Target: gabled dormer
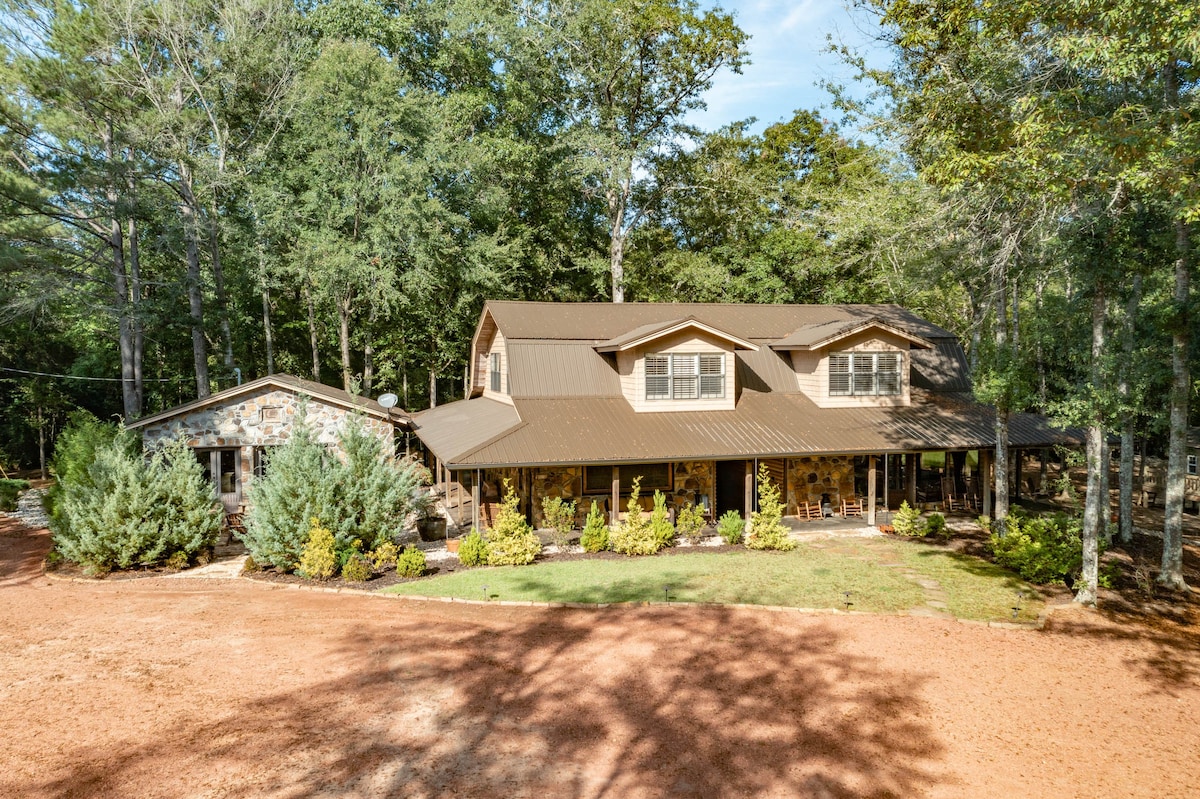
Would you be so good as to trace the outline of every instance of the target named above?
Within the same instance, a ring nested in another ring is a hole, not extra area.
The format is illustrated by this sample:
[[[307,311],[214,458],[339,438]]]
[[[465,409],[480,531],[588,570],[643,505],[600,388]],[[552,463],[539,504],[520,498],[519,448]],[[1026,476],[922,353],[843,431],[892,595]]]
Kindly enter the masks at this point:
[[[471,396],[483,396],[512,404],[508,346],[506,339],[485,305],[472,342],[471,375]]]
[[[820,407],[883,407],[910,405],[911,367],[910,350],[933,348],[929,341],[875,318],[849,321],[843,320],[802,327],[770,345],[772,349],[790,354],[799,389]]]
[[[734,410],[737,394],[735,359],[735,350],[757,350],[758,346],[748,341],[689,317],[641,326],[594,346],[597,352],[613,359],[621,381],[622,393],[636,412],[653,412]]]

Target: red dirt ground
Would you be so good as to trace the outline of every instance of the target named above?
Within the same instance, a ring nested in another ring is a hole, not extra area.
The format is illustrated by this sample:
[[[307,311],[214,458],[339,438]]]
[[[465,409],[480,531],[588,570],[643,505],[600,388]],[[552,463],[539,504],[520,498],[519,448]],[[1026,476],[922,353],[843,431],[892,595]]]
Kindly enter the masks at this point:
[[[1055,614],[1045,631],[1005,630],[925,618],[659,607],[586,611],[414,602],[294,590],[257,582],[159,578],[82,584],[50,581],[39,572],[48,536],[0,522],[0,796],[243,797],[738,797],[1196,797],[1200,778],[1200,639],[1193,624],[1117,620],[1075,608]]]

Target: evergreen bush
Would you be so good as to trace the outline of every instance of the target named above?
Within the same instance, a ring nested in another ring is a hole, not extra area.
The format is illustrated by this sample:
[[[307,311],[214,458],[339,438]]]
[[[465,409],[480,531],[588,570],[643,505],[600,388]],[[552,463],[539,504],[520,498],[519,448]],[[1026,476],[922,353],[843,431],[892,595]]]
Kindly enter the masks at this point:
[[[771,479],[766,463],[760,465],[758,476],[758,498],[759,510],[752,512],[749,532],[746,538],[746,545],[749,549],[790,551],[796,547],[796,543],[788,537],[788,530],[782,523],[783,506],[780,497],[780,491]]]
[[[656,490],[654,494],[654,503],[649,522],[650,532],[660,549],[670,546],[675,542],[675,529],[670,520],[670,516],[666,506],[666,497],[661,491]]]
[[[575,501],[567,502],[558,497],[544,497],[542,501],[543,525],[552,532],[552,541],[560,551],[565,551],[570,545],[570,540],[574,527],[574,521],[577,507]]]
[[[597,502],[593,501],[585,522],[580,539],[580,543],[585,552],[594,553],[609,549],[609,530],[604,516]]]
[[[488,532],[488,554],[487,561],[489,565],[524,565],[532,562],[541,550],[541,543],[519,509],[519,500],[512,488],[510,480],[504,479],[504,498],[492,528]]]
[[[1063,582],[1070,588],[1079,577],[1082,569],[1082,521],[1064,513],[1025,517],[1018,513],[1008,516],[1005,536],[991,534],[990,544],[996,563],[1016,571],[1023,579],[1040,584]]]
[[[931,513],[926,522],[926,535],[932,536],[941,539],[949,538],[950,531],[946,523],[945,517],[940,513]]]
[[[414,545],[409,544],[396,561],[396,571],[399,576],[412,578],[422,576],[427,568],[427,561],[424,553]]]
[[[29,488],[30,484],[27,480],[17,479],[5,478],[0,480],[0,511],[12,511],[16,510],[18,496],[20,492]]]
[[[703,538],[703,530],[705,526],[704,512],[702,508],[689,503],[682,508],[677,516],[676,529],[686,540],[693,544],[699,544]]]
[[[719,518],[717,528],[719,534],[727,545],[737,545],[742,541],[745,531],[745,523],[741,515],[736,510],[728,510]]]
[[[365,582],[371,578],[372,574],[372,569],[366,557],[360,553],[355,553],[346,559],[341,568],[341,577],[345,580],[351,582]]]
[[[181,440],[172,443],[154,455],[149,462],[129,451],[128,438],[115,434],[110,441],[94,450],[94,460],[85,471],[69,469],[50,525],[55,548],[61,555],[95,573],[163,563],[179,551],[189,559],[201,550],[214,544],[220,529],[220,512],[198,462]]]
[[[926,521],[922,518],[920,509],[910,507],[906,500],[902,502],[893,519],[893,527],[896,534],[908,537],[923,537],[927,534],[928,528]]]
[[[88,481],[90,468],[97,458],[97,452],[120,437],[122,449],[131,456],[137,455],[136,436],[123,430],[116,425],[102,422],[90,413],[80,410],[69,415],[67,424],[56,441],[54,453],[49,464],[50,471],[57,479],[45,494],[44,505],[52,519],[58,512],[58,507],[65,485],[83,485]]]
[[[340,560],[344,563],[352,551],[371,550],[398,539],[410,514],[423,508],[428,498],[420,489],[425,470],[412,461],[388,459],[380,439],[366,431],[359,420],[352,420],[338,438],[345,454],[344,463],[329,455],[306,422],[302,411],[289,440],[269,453],[265,476],[250,483],[246,496],[251,508],[246,517],[246,532],[238,535],[259,563],[270,563],[284,572],[295,569],[309,533],[310,519],[315,516],[333,532]],[[361,541],[358,550],[352,546],[355,540]]]
[[[399,552],[396,545],[390,541],[387,541],[375,548],[369,555],[369,559],[374,570],[378,572],[382,572],[388,568],[396,565]]]
[[[461,539],[458,555],[460,561],[464,566],[471,567],[487,564],[489,554],[488,543],[477,530],[473,530]]]
[[[310,518],[309,534],[302,550],[297,570],[300,575],[312,580],[327,580],[335,575],[337,568],[337,554],[334,536],[328,528],[322,525],[320,519],[315,516]]]
[[[610,547],[614,551],[627,556],[656,554],[662,546],[650,521],[642,518],[642,512],[639,500],[641,476],[633,481],[627,508],[626,519],[615,528],[610,537]]]

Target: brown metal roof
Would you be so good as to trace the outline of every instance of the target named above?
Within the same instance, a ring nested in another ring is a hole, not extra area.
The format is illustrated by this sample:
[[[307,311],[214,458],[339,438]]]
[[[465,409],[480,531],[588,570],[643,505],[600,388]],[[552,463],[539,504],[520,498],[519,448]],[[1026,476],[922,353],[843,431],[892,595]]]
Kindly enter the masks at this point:
[[[507,344],[510,394],[516,397],[622,396],[619,376],[611,362],[594,350],[593,345],[558,341],[543,343],[515,341]]]
[[[130,430],[202,408],[227,402],[241,396],[254,393],[264,388],[275,388],[307,396],[349,409],[360,411],[379,418],[405,424],[409,415],[400,409],[393,409],[391,414],[373,399],[353,395],[343,390],[283,373],[278,373],[253,380],[139,419],[126,425]]]
[[[488,427],[496,434],[472,446],[453,446],[449,436],[439,436],[441,428],[423,427],[424,413],[417,417],[419,435],[448,465],[466,468],[566,463],[633,462],[697,459],[726,459],[833,453],[873,453],[990,447],[994,445],[994,413],[991,408],[953,396],[913,390],[913,405],[903,408],[819,409],[801,393],[784,394],[744,391],[735,411],[636,413],[622,397],[516,400],[520,423],[501,431],[483,421],[498,403],[469,400],[454,403],[458,428]],[[1052,429],[1043,416],[1015,413],[1010,419],[1010,444],[1030,447],[1082,441],[1080,431]]]
[[[803,350],[818,349],[862,331],[874,328],[884,330],[897,336],[908,340],[919,348],[929,348],[934,345],[921,337],[873,317],[868,319],[841,320],[814,325],[804,325],[789,335],[772,343],[772,348],[780,350],[798,349]]]
[[[727,342],[740,349],[753,350],[759,348],[749,341],[690,317],[686,319],[674,320],[664,323],[654,323],[640,326],[622,335],[596,345],[597,352],[612,352],[629,349],[642,344],[646,344],[677,332],[691,328],[702,331]]]
[[[411,422],[413,430],[421,440],[436,456],[449,463],[457,463],[462,456],[496,439],[512,433],[524,424],[512,405],[488,398],[481,397],[447,404],[421,412],[413,416]]]
[[[488,301],[484,315],[491,317],[507,339],[569,339],[602,342],[622,336],[641,326],[651,326],[691,317],[707,325],[748,340],[771,341],[785,338],[802,326],[875,318],[922,338],[953,338],[952,334],[896,305],[770,305],[703,303],[554,303],[502,301]]]

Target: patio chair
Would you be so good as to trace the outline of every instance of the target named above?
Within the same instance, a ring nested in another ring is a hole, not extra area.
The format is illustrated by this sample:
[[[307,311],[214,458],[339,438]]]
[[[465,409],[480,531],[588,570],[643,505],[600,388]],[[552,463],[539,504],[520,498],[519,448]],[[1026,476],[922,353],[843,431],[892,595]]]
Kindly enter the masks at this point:
[[[852,499],[850,500],[842,499],[842,515],[844,519],[852,516],[859,517],[863,517],[863,503],[861,499]]]
[[[820,504],[819,502],[811,502],[806,501],[799,503],[797,510],[797,518],[804,521],[816,519],[821,519],[823,516]]]

